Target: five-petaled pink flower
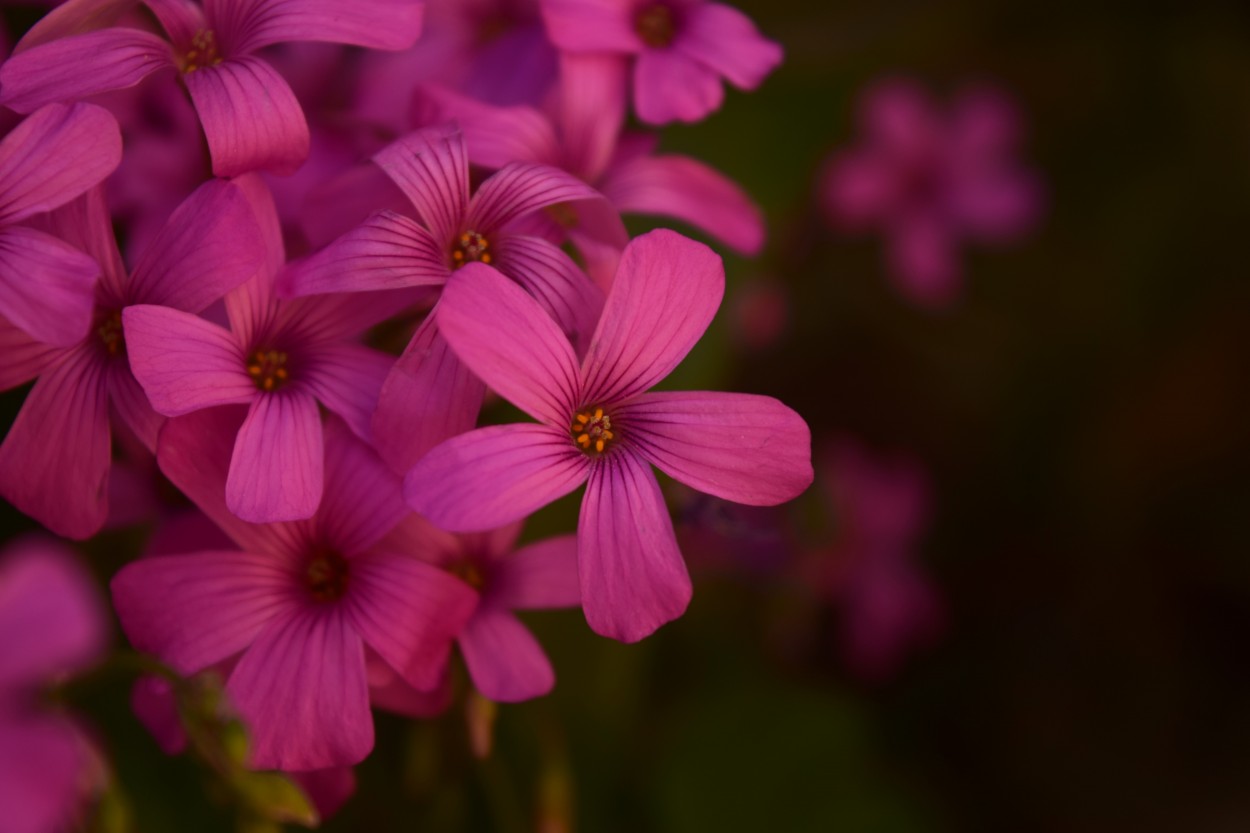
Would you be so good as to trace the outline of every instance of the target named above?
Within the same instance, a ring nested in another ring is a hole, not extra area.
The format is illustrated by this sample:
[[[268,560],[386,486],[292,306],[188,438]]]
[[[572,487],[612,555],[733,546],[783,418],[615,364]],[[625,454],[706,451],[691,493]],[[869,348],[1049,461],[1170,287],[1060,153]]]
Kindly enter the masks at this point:
[[[811,483],[810,433],[801,416],[773,398],[743,394],[647,392],[682,360],[709,325],[723,295],[724,273],[720,259],[707,247],[664,229],[638,237],[627,247],[586,357],[580,364],[567,338],[531,297],[494,270],[480,264],[467,267],[444,289],[439,325],[458,356],[494,390],[541,422],[480,428],[444,442],[419,461],[405,478],[405,495],[412,507],[436,524],[451,531],[487,530],[517,520],[588,481],[578,528],[578,561],[583,607],[593,630],[624,641],[637,641],[683,613],[691,595],[690,581],[651,463],[693,488],[741,503],[767,506],[794,498]]]
[[[414,0],[354,0],[330,3],[325,0],[203,0],[202,5],[190,0],[144,0],[168,35],[168,40],[137,28],[114,26],[47,40],[44,29],[73,32],[120,14],[122,4],[70,4],[54,12],[31,31],[0,70],[0,104],[25,113],[46,103],[70,101],[134,85],[155,71],[170,68],[179,71],[204,128],[216,176],[232,176],[260,169],[288,175],[301,165],[309,153],[309,129],[300,105],[290,86],[267,61],[254,54],[270,45],[294,41],[322,41],[398,51],[412,46],[420,32],[423,4]]]
[[[743,90],[753,90],[782,62],[782,47],[761,36],[751,20],[735,8],[702,0],[540,0],[550,39],[563,51],[577,53],[609,52],[632,60],[633,101],[636,113],[645,123],[697,122],[719,108],[724,97],[722,78]]]
[[[889,269],[901,293],[916,303],[933,307],[950,305],[960,294],[962,276],[957,248],[964,238],[990,243],[1008,243],[1019,238],[1036,224],[1043,206],[1042,185],[1037,175],[1021,167],[1016,158],[1021,119],[1012,103],[1002,93],[986,88],[970,88],[958,97],[949,112],[941,112],[920,86],[907,81],[888,81],[870,88],[863,96],[859,117],[864,142],[860,147],[835,154],[824,180],[823,197],[830,216],[838,226],[853,232],[877,227],[886,238]]]

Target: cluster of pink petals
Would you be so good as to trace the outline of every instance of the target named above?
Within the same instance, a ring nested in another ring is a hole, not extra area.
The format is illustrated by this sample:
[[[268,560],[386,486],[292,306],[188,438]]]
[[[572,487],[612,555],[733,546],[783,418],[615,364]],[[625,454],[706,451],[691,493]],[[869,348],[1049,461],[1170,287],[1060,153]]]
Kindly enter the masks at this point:
[[[834,154],[823,184],[823,198],[829,215],[837,226],[848,231],[877,230],[886,240],[888,266],[900,294],[923,306],[948,306],[960,296],[962,277],[958,246],[965,240],[1003,244],[1017,240],[1038,224],[1044,201],[1040,179],[1016,160],[1022,122],[1013,103],[1004,93],[984,86],[965,89],[945,111],[917,83],[901,80],[879,82],[863,93],[859,114],[862,145]]]

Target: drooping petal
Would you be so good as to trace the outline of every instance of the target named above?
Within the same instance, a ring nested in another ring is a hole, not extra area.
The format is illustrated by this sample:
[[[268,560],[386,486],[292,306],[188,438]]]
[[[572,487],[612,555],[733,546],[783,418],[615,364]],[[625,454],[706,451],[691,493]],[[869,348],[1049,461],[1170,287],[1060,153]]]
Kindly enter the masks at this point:
[[[253,742],[250,765],[256,769],[309,770],[358,764],[371,750],[375,739],[369,710],[363,644],[342,610],[309,610],[273,622],[243,655],[227,684],[227,693],[249,727]]]
[[[195,673],[239,653],[251,645],[268,624],[288,618],[298,607],[297,584],[289,561],[272,555],[227,551],[208,552],[144,558],[125,565],[110,582],[114,604],[125,633],[135,647],[159,657],[182,674]]]
[[[636,238],[625,250],[599,324],[583,366],[583,398],[585,404],[604,404],[625,399],[653,387],[676,367],[703,334],[719,306],[725,288],[722,260],[708,247],[663,228]]]
[[[414,688],[424,690],[435,688],[443,675],[452,642],[465,626],[477,604],[477,594],[465,584],[441,569],[410,556],[381,553],[353,560],[349,608],[351,621],[366,643]]]
[[[590,460],[576,449],[567,431],[529,423],[481,428],[446,441],[425,455],[405,477],[404,494],[409,505],[434,523],[447,530],[467,532],[489,530],[519,519],[576,489],[589,475]]]
[[[574,52],[615,52],[632,53],[642,50],[644,45],[634,29],[633,16],[636,4],[625,0],[542,0],[541,7],[548,35],[560,50]]]
[[[357,438],[338,420],[330,419],[325,426],[325,462],[326,488],[315,519],[319,535],[346,556],[354,556],[366,551],[390,532],[400,521],[411,513],[401,497],[402,484],[400,477],[388,468],[371,448]]]
[[[68,347],[83,339],[91,325],[94,308],[94,289],[101,270],[92,258],[56,238],[31,228],[12,226],[0,230],[0,314],[35,339],[53,346]]]
[[[167,306],[193,313],[199,312],[256,273],[266,262],[265,246],[254,215],[246,198],[234,184],[221,180],[211,180],[198,188],[175,211],[134,271],[129,290],[131,303]]]
[[[810,429],[797,413],[772,397],[718,392],[651,392],[640,396],[619,409],[621,423],[627,426],[631,448],[669,475],[694,489],[739,503],[751,505],[775,505],[790,500],[806,489],[813,479]]]
[[[765,233],[763,215],[759,208],[739,186],[721,173],[690,157],[673,155],[635,159],[611,170],[602,186],[603,193],[624,213],[639,213],[677,218],[699,228],[745,255],[754,257],[763,246]]]
[[[496,247],[496,267],[524,288],[557,323],[568,341],[583,353],[594,331],[604,304],[604,293],[564,251],[544,239],[522,235],[507,235],[500,238]]]
[[[434,240],[429,232],[411,219],[390,211],[381,211],[373,214],[361,225],[343,235],[315,254],[290,266],[281,279],[278,290],[285,298],[319,294],[381,290],[417,286],[441,286],[450,274],[448,251]]]
[[[0,655],[0,690],[35,689],[56,675],[80,670],[95,661],[103,651],[107,616],[98,592],[84,565],[77,563],[72,552],[48,540],[26,539],[9,546],[0,558],[0,635],[6,648]]]
[[[311,393],[332,412],[343,418],[354,433],[362,439],[369,440],[372,432],[372,420],[384,382],[395,361],[394,357],[361,345],[340,342],[316,346],[301,354],[301,360],[306,363],[303,379]]]
[[[171,308],[148,305],[134,305],[123,310],[123,322],[127,351],[132,372],[144,389],[154,409],[165,416],[179,416],[202,408],[228,404],[247,404],[258,396],[258,387],[245,371],[245,358],[239,345],[228,331],[195,315]]]
[[[154,71],[175,66],[173,51],[169,43],[155,35],[134,28],[114,27],[68,37],[32,47],[13,56],[0,67],[0,104],[22,113],[28,113],[46,104],[57,102],[71,102],[101,93],[133,86]]]
[[[414,94],[413,111],[416,124],[432,124],[454,121],[462,130],[469,158],[474,164],[493,169],[501,168],[511,162],[519,161],[558,165],[561,153],[551,122],[542,113],[528,106],[502,107],[484,103],[467,95],[436,85],[421,85]]]
[[[86,343],[66,353],[62,361],[37,380],[0,448],[0,495],[59,535],[83,540],[99,530],[107,515],[106,483],[110,459],[110,440],[107,407],[106,370],[102,356],[94,344]]]
[[[470,264],[460,269],[445,289],[437,311],[440,330],[461,360],[473,370],[488,386],[538,420],[565,429],[578,403],[578,371],[576,358],[567,337],[535,299],[496,270],[481,264]]]
[[[576,535],[565,535],[530,544],[494,564],[489,590],[490,603],[508,609],[540,609],[572,607],[581,605],[581,591],[578,577],[577,540]]]
[[[31,338],[27,333],[0,317],[0,354],[6,358],[0,365],[0,391],[19,386],[37,377],[56,360],[63,351]]]
[[[519,702],[547,694],[555,684],[554,670],[537,640],[514,614],[504,609],[479,609],[459,637],[458,643],[474,685],[486,698],[497,702]]]
[[[676,121],[690,123],[699,121],[720,108],[725,93],[719,75],[702,63],[677,50],[647,50],[639,55],[634,68],[634,104],[637,115],[644,122],[655,125],[661,125]]]
[[[506,166],[482,183],[473,197],[466,226],[488,236],[513,220],[533,211],[558,203],[587,200],[603,200],[601,194],[574,176],[554,167],[523,162],[515,162]]]
[[[206,0],[205,7],[211,21],[222,28],[222,38],[234,55],[248,53],[276,43],[310,41],[346,44],[385,50],[402,50],[413,46],[421,32],[424,4],[407,0],[353,0],[349,4],[337,0]]]
[[[248,56],[226,60],[214,66],[202,67],[183,76],[202,123],[212,159],[213,173],[221,178],[262,170],[283,176],[293,174],[308,156],[310,148],[309,130],[301,106],[287,82],[263,59]]]
[[[596,633],[626,642],[636,642],[683,614],[692,596],[692,586],[673,531],[672,523],[657,482],[646,463],[625,449],[600,459],[592,472],[582,505],[578,528],[578,562],[583,606],[588,624]]]
[[[457,357],[439,331],[436,307],[426,318],[384,381],[372,421],[372,440],[385,461],[397,472],[405,473],[432,448],[445,440],[474,428],[485,394],[485,387],[475,374]]]
[[[446,245],[460,232],[469,204],[469,180],[468,157],[463,136],[457,127],[441,126],[417,131],[400,138],[373,156],[374,161],[403,191],[431,232],[436,242]]]
[[[236,440],[226,484],[226,503],[230,510],[241,519],[254,523],[269,523],[307,519],[315,513],[322,497],[324,456],[321,420],[316,401],[310,393],[297,389],[277,391],[258,397],[252,404]]]
[[[781,62],[783,54],[781,47],[761,35],[750,18],[735,8],[717,3],[701,3],[689,6],[685,11],[688,16],[681,34],[673,46],[698,60],[742,90],[754,90]]]
[[[79,196],[102,181],[116,169],[121,160],[122,144],[119,126],[113,116],[101,107],[80,103],[70,106],[55,104],[40,109],[22,122],[0,142],[0,224],[15,223],[36,213],[51,211]]]

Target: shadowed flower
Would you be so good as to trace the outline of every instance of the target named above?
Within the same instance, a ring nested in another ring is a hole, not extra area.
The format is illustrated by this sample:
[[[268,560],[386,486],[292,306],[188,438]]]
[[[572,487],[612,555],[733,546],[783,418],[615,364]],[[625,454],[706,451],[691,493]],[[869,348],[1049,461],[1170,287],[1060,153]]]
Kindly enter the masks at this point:
[[[445,288],[439,320],[456,354],[494,390],[541,422],[480,428],[439,444],[410,471],[405,481],[405,496],[413,508],[439,526],[452,531],[484,531],[515,521],[588,481],[578,527],[578,568],[585,616],[596,633],[635,642],[684,612],[691,594],[690,582],[651,463],[694,489],[744,504],[771,505],[794,498],[811,483],[810,433],[802,417],[773,398],[740,394],[646,392],[673,370],[699,339],[714,315],[723,294],[723,265],[710,248],[663,229],[636,238],[626,250],[586,357],[581,363],[564,335],[531,297],[487,266],[469,266]]]
[[[1006,95],[988,88],[965,89],[948,112],[939,111],[923,89],[907,80],[880,83],[863,93],[859,116],[863,145],[834,155],[824,180],[823,199],[834,224],[851,232],[877,228],[886,239],[888,267],[900,293],[917,304],[936,307],[950,305],[960,295],[962,281],[958,245],[965,239],[989,243],[1010,243],[1035,227],[1043,207],[1043,189],[1037,175],[1020,167],[1016,155],[1021,127],[1018,113]]]

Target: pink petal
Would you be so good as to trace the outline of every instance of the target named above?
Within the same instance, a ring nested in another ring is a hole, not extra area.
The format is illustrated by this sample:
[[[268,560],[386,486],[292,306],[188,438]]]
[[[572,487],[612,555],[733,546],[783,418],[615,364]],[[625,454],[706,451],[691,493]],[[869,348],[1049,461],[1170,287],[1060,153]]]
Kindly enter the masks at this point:
[[[50,235],[30,228],[12,226],[0,230],[0,314],[37,340],[53,346],[68,347],[83,339],[88,334],[94,310],[94,288],[101,271],[93,259]]]
[[[0,654],[0,687],[6,692],[39,687],[54,676],[83,669],[98,659],[105,646],[107,615],[98,591],[85,566],[76,561],[72,552],[50,541],[32,538],[10,544],[0,559],[0,634],[6,648]]]
[[[184,74],[184,81],[201,120],[208,143],[215,176],[229,177],[260,169],[284,176],[294,173],[308,156],[310,147],[308,127],[299,103],[287,82],[264,59],[249,56],[231,59]]]
[[[409,556],[378,554],[353,561],[349,615],[354,626],[368,645],[414,688],[426,690],[436,687],[443,675],[452,642],[462,630],[476,607],[477,595],[465,584],[439,568]]]
[[[646,463],[625,450],[600,459],[592,472],[582,505],[578,528],[579,573],[586,620],[595,632],[625,642],[636,642],[684,613],[692,594],[692,586],[673,531],[672,523],[657,482]]]
[[[626,62],[617,56],[602,54],[579,54],[561,53],[558,120],[565,148],[566,164],[561,166],[589,182],[595,182],[606,168],[615,150],[625,116],[627,87]]]
[[[157,412],[166,416],[179,416],[202,408],[228,404],[248,404],[259,395],[258,387],[245,371],[246,360],[239,345],[228,331],[195,315],[167,307],[136,305],[123,310],[123,324],[130,367]]]
[[[223,31],[223,40],[228,40],[235,54],[249,53],[277,43],[307,41],[347,44],[383,50],[402,50],[413,46],[421,32],[424,4],[410,0],[352,0],[348,4],[338,0],[206,0],[205,6],[211,20],[219,25],[228,21],[232,30],[228,39]]]
[[[887,155],[870,151],[857,151],[835,155],[829,164],[822,188],[825,205],[834,223],[849,230],[859,230],[890,217],[899,201],[904,184],[903,173],[896,161]]]
[[[0,317],[0,354],[5,356],[4,362],[0,364],[0,390],[6,390],[24,384],[44,372],[59,356],[63,351],[31,338],[28,334]]]
[[[634,105],[638,117],[648,124],[661,125],[676,121],[690,123],[699,121],[719,109],[723,100],[724,92],[720,76],[702,63],[675,49],[643,51],[639,56],[634,68]]]
[[[533,543],[494,564],[489,590],[490,604],[509,609],[547,609],[581,606],[581,590],[578,576],[577,539],[576,535],[565,535]]]
[[[451,121],[461,127],[469,158],[474,164],[496,170],[511,162],[520,161],[556,165],[560,161],[561,151],[551,122],[542,113],[528,106],[501,107],[483,103],[471,97],[437,85],[421,85],[415,94],[413,108],[416,124],[434,124]]]
[[[435,310],[426,318],[384,381],[372,422],[373,442],[387,463],[397,472],[406,472],[432,448],[448,438],[464,433],[474,427],[485,393],[485,386],[454,353],[438,329]]]
[[[167,306],[193,313],[199,312],[253,275],[266,263],[267,255],[258,224],[247,199],[237,186],[223,180],[210,180],[195,190],[175,211],[134,271],[129,290],[131,303]]]
[[[399,476],[389,469],[370,448],[348,431],[340,420],[330,419],[325,426],[325,464],[326,486],[316,517],[316,525],[320,535],[346,556],[354,556],[365,552],[386,536],[403,519],[411,513],[401,497],[402,484]]]
[[[404,480],[404,496],[411,507],[445,530],[465,532],[489,530],[520,519],[577,488],[589,476],[590,460],[576,449],[567,431],[529,423],[481,428],[451,439],[433,449],[415,465]]]
[[[166,420],[153,409],[147,395],[129,368],[128,361],[117,361],[110,363],[108,385],[110,401],[118,418],[150,452],[155,453],[160,429]],[[120,498],[116,493],[111,493],[110,498],[115,512]]]
[[[1020,141],[1023,120],[1015,103],[1005,92],[991,87],[980,86],[962,90],[952,105],[950,140],[953,153],[962,160],[981,160],[999,157],[1012,151]]]
[[[600,193],[570,174],[550,166],[521,162],[515,162],[506,166],[488,179],[479,187],[472,200],[465,226],[488,236],[513,220],[538,209],[564,202],[603,199]]]
[[[373,159],[406,195],[432,233],[435,241],[447,244],[460,233],[469,202],[469,181],[468,158],[464,140],[458,128],[443,126],[418,131],[404,136],[374,155]]]
[[[541,8],[548,35],[560,50],[575,52],[638,52],[645,46],[634,30],[633,16],[637,5],[629,0],[542,0]]]
[[[240,518],[253,523],[269,523],[307,519],[315,513],[322,497],[324,452],[321,419],[315,398],[306,391],[293,389],[274,392],[258,397],[252,404],[236,440],[226,484],[226,501],[230,511]]]
[[[354,433],[360,438],[368,440],[372,432],[371,424],[384,381],[395,362],[394,357],[360,345],[348,343],[330,343],[311,348],[302,355],[302,361],[307,363],[303,379],[309,391],[332,412],[343,418]]]
[[[450,253],[415,221],[390,211],[373,213],[362,225],[348,232],[312,256],[289,267],[280,284],[280,292],[285,298],[327,293],[371,291],[416,286],[441,286],[447,279],[450,271],[449,262]]]
[[[232,701],[250,728],[253,742],[250,765],[255,769],[310,770],[358,764],[373,748],[374,734],[368,699],[363,642],[341,610],[308,610],[273,622],[244,654],[226,686]]]
[[[71,36],[33,47],[13,56],[0,67],[0,103],[19,112],[28,113],[48,103],[74,101],[108,91],[131,87],[156,70],[176,65],[170,43],[154,35],[137,29],[117,27]]]
[[[81,196],[42,217],[42,229],[88,255],[97,263],[100,273],[97,289],[100,299],[120,306],[127,296],[126,288],[129,276],[118,248],[111,215],[106,202],[104,185],[99,185],[89,190]],[[39,218],[32,218],[32,224]]]
[[[542,238],[508,234],[500,238],[496,246],[496,267],[526,290],[558,325],[568,341],[584,351],[596,326],[604,304],[604,294],[565,252]]]
[[[1030,173],[1009,169],[970,172],[963,176],[956,177],[951,187],[950,208],[956,220],[973,236],[990,241],[1011,241],[1025,234],[1037,224],[1044,202],[1042,182]]]
[[[862,129],[881,150],[901,159],[910,161],[922,158],[931,153],[938,143],[942,128],[929,98],[921,86],[907,79],[892,79],[876,83],[863,94],[860,100],[858,118]]]
[[[91,761],[83,739],[74,725],[64,718],[36,716],[18,720],[7,715],[0,719],[0,806],[4,807],[5,833],[42,833],[71,829],[86,799],[85,781],[89,783]]]
[[[778,44],[761,36],[751,19],[736,9],[717,3],[701,3],[688,7],[684,29],[672,46],[695,58],[742,90],[754,90],[782,62],[783,52]]]
[[[171,756],[180,754],[186,749],[187,739],[174,697],[172,684],[168,679],[155,676],[141,676],[131,689],[131,708],[135,716],[149,732],[165,754]]]
[[[53,210],[79,196],[102,181],[116,169],[121,160],[122,142],[118,124],[108,111],[93,105],[79,103],[72,106],[49,105],[32,114],[9,133],[0,144],[0,223],[14,223],[34,214]]]
[[[747,256],[757,255],[764,244],[765,229],[762,211],[738,185],[719,172],[690,157],[667,155],[635,159],[611,170],[602,188],[604,195],[624,213],[637,213],[676,218],[704,231]]]
[[[474,615],[460,636],[458,642],[474,686],[488,699],[498,702],[518,702],[545,695],[551,691],[555,682],[554,671],[540,644],[515,615],[503,609],[482,609]]]
[[[195,673],[245,650],[270,623],[290,617],[298,603],[290,561],[275,556],[228,551],[212,551],[189,554],[143,558],[125,565],[110,582],[114,605],[126,635],[137,649],[156,655],[183,674]]]
[[[675,368],[703,334],[719,306],[724,290],[723,262],[710,248],[663,228],[638,237],[625,249],[615,280],[583,367],[583,404],[605,404],[626,399],[651,388]]]
[[[653,392],[642,395],[620,408],[621,422],[627,426],[630,448],[677,480],[697,490],[728,500],[749,505],[777,505],[798,496],[812,481],[811,438],[807,423],[795,412],[772,397],[716,392],[681,393]]]
[[[354,771],[348,767],[337,767],[326,769],[292,773],[291,776],[313,803],[321,820],[329,819],[339,811],[354,794],[356,790],[356,779]]]
[[[567,430],[578,402],[578,371],[576,358],[566,336],[535,299],[496,270],[478,263],[463,266],[445,289],[437,311],[439,328],[460,359],[493,390],[542,422]]]
[[[895,282],[902,294],[918,304],[938,308],[948,306],[954,302],[961,289],[961,268],[956,251],[952,231],[941,217],[923,215],[910,215],[896,222],[889,239],[888,258]]]
[[[62,536],[83,540],[99,530],[107,515],[106,483],[110,459],[110,439],[107,409],[106,368],[96,345],[87,343],[67,353],[60,363],[39,377],[0,448],[0,494],[17,508]]]
[[[34,46],[101,28],[114,26],[134,5],[134,0],[67,0],[53,8],[30,28],[14,49],[14,55]]]
[[[419,691],[408,684],[383,660],[371,651],[366,650],[367,668],[371,702],[374,706],[403,716],[419,718],[435,717],[445,712],[451,704],[454,692],[451,674],[445,672],[437,686],[427,691]]]

